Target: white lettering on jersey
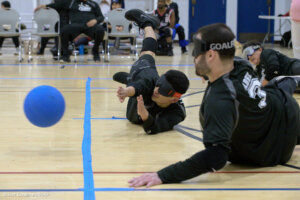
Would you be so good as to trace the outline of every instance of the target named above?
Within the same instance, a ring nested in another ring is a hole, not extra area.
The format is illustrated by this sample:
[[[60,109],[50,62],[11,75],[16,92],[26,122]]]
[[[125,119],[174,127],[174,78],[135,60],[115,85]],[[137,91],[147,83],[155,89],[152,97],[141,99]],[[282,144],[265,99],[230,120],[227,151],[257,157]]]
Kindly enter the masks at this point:
[[[247,72],[244,77],[243,82],[244,83],[242,83],[245,89],[248,93],[250,97],[250,98],[254,99],[258,98],[261,99],[261,100],[258,105],[258,107],[262,109],[263,108],[267,106],[266,99],[267,94],[266,93],[265,91],[261,90],[261,84],[258,78],[252,78],[252,76]]]
[[[82,12],[90,12],[92,9],[89,5],[81,3],[80,5],[79,3],[79,7],[78,10]]]

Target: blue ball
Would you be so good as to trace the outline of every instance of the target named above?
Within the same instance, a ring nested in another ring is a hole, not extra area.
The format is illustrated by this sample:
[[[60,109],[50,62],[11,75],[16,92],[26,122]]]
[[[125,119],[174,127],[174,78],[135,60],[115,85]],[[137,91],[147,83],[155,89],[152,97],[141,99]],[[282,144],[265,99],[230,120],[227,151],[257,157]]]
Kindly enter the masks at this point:
[[[48,127],[53,125],[57,123],[62,117],[64,113],[65,107],[65,103],[63,95],[55,88],[51,86],[43,85],[33,88],[27,95],[24,102],[24,111],[27,118],[31,123],[39,127]]]

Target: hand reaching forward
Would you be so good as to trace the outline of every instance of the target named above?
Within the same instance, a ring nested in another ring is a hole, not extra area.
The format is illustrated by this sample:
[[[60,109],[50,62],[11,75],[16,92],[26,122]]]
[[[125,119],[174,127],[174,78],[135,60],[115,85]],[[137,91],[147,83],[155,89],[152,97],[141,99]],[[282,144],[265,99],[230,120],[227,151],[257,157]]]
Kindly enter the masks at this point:
[[[130,187],[137,187],[146,186],[148,188],[157,185],[162,184],[162,182],[157,173],[146,173],[148,174],[144,174],[138,177],[135,177],[128,181]]]
[[[127,96],[126,88],[120,87],[119,86],[117,93],[117,97],[118,97],[120,102],[123,103],[125,99]]]

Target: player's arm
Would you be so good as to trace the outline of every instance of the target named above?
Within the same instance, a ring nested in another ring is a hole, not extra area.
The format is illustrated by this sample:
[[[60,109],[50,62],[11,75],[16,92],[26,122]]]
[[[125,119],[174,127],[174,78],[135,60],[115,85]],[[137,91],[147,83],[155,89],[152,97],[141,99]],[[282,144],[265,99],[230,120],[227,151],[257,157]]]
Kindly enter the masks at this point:
[[[264,53],[263,51],[262,59],[266,60],[267,65],[265,71],[265,75],[266,73],[265,79],[268,81],[272,80],[273,78],[279,75],[280,66],[279,61],[279,59],[276,52],[275,51],[269,52],[265,54]]]
[[[178,124],[185,119],[186,115],[184,105],[180,105],[176,104],[178,105],[172,105],[167,109],[155,118],[150,114],[149,114],[147,119],[143,121],[143,127],[146,133],[149,134],[154,134],[170,130],[176,125]]]
[[[170,23],[169,27],[173,29],[175,26],[175,22],[176,22],[175,18],[175,14],[173,10],[171,12],[170,19]]]

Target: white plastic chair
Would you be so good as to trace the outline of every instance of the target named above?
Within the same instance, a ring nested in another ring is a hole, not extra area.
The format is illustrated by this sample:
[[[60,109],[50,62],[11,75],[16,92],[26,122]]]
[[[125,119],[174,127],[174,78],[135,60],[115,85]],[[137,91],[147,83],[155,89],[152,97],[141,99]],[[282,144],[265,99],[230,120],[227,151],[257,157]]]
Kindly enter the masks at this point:
[[[126,10],[122,9],[116,9],[107,13],[107,17],[106,22],[110,24],[111,26],[111,32],[109,33],[107,28],[107,38],[111,37],[120,38],[133,38],[134,42],[134,46],[135,56],[134,60],[138,58],[137,45],[136,39],[137,35],[136,33],[131,33],[131,31],[129,29],[131,22],[126,19],[125,16]],[[109,51],[109,47],[108,40],[110,39],[105,40],[106,43],[105,48],[105,50],[106,54],[109,60],[110,55]],[[122,31],[118,31],[116,28],[117,26],[121,26],[123,27]]]
[[[35,12],[33,20],[36,22],[37,26],[37,32],[33,33],[31,33],[31,35],[35,35],[41,37],[58,37],[58,60],[59,62],[61,45],[60,32],[60,20],[59,15],[56,10],[55,10],[51,8],[46,8],[48,9],[41,9]],[[29,45],[30,43],[29,52],[29,57],[28,61],[29,63],[32,59],[31,52],[31,37],[30,35],[30,40]],[[58,30],[56,31],[55,32],[55,27],[57,23]]]
[[[7,9],[0,9],[0,37],[19,37],[19,41],[20,39],[20,34],[21,36],[20,29],[21,31],[20,25],[21,27],[20,19],[21,19],[17,11],[16,11],[12,9],[5,10]],[[19,62],[22,62],[23,59],[22,56],[21,46],[21,42],[20,41],[19,50]],[[17,28],[15,27],[18,26]]]

